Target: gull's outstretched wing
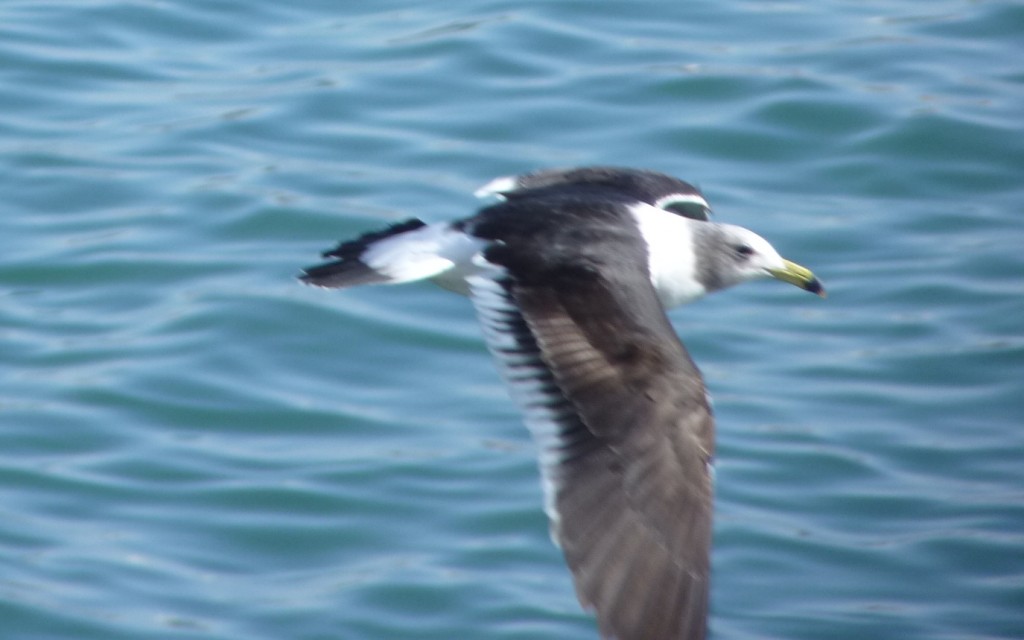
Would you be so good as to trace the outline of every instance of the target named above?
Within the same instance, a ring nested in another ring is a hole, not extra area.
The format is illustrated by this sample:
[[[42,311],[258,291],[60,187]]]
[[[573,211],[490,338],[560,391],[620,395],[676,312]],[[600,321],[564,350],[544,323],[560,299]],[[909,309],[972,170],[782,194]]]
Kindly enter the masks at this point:
[[[582,604],[596,612],[602,635],[623,640],[699,639],[705,636],[709,587],[709,558],[712,528],[712,483],[709,466],[713,452],[714,428],[702,378],[676,335],[657,298],[643,261],[615,261],[613,270],[592,255],[572,255],[563,243],[557,256],[532,251],[537,242],[496,242],[484,254],[492,268],[470,278],[471,295],[485,330],[486,338],[539,446],[547,512],[552,522],[552,534],[566,556]],[[621,254],[646,255],[638,237],[628,235],[604,239],[611,254],[620,243]]]

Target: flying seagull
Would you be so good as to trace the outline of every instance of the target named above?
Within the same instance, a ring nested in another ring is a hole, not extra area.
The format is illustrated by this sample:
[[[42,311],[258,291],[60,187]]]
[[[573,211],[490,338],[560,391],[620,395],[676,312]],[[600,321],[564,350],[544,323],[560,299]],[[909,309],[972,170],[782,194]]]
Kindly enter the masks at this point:
[[[602,637],[623,640],[704,639],[707,623],[713,488],[710,466],[714,449],[714,423],[702,377],[669,322],[664,310],[745,281],[773,277],[824,297],[823,287],[810,270],[782,258],[766,240],[746,228],[709,221],[710,205],[695,186],[658,172],[610,167],[546,170],[494,180],[476,193],[498,201],[466,219],[433,225],[412,219],[343,243],[322,255],[330,261],[306,269],[300,279],[309,284],[329,288],[429,280],[471,298],[483,327],[485,339],[538,445],[546,511],[555,543],[564,551],[581,605],[595,613]]]

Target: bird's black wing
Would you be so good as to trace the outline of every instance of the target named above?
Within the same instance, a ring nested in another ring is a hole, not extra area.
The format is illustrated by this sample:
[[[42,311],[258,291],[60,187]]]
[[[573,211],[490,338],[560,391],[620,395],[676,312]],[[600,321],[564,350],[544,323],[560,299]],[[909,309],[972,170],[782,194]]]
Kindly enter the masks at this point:
[[[481,233],[497,241],[484,255],[494,268],[470,279],[473,299],[492,350],[539,443],[546,502],[554,536],[566,556],[582,605],[595,610],[602,635],[623,640],[696,639],[705,635],[709,589],[709,557],[712,527],[712,487],[709,465],[713,452],[713,423],[701,376],[672,328],[650,282],[642,238],[622,225],[600,224],[564,232],[588,239],[574,245],[570,238],[529,238],[530,233],[502,238],[500,226],[480,224]],[[587,205],[577,202],[562,207],[574,211]],[[555,228],[544,223],[539,226],[549,233]]]
[[[510,199],[521,197],[535,197],[538,191],[565,191],[574,189],[596,191],[604,190],[624,195],[682,216],[704,221],[709,220],[710,210],[699,189],[691,184],[671,176],[654,171],[610,166],[593,166],[559,169],[547,169],[496,179],[478,191],[478,196],[493,195]]]

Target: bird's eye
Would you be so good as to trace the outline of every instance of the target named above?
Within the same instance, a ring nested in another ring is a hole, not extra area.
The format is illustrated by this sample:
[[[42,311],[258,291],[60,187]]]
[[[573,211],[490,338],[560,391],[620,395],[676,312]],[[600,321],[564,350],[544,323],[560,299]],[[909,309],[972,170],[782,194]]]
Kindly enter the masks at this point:
[[[754,249],[749,245],[745,244],[741,244],[734,247],[735,252],[739,257],[744,258],[748,257],[754,253]]]

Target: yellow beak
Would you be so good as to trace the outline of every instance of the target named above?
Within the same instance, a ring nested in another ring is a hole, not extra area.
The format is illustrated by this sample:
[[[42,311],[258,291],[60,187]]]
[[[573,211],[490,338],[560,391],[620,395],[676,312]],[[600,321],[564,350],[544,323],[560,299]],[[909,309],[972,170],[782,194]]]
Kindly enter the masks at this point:
[[[822,284],[810,270],[800,265],[784,259],[784,267],[781,269],[769,269],[768,271],[772,277],[777,279],[794,285],[800,288],[818,295],[822,297],[826,297],[826,293]]]

